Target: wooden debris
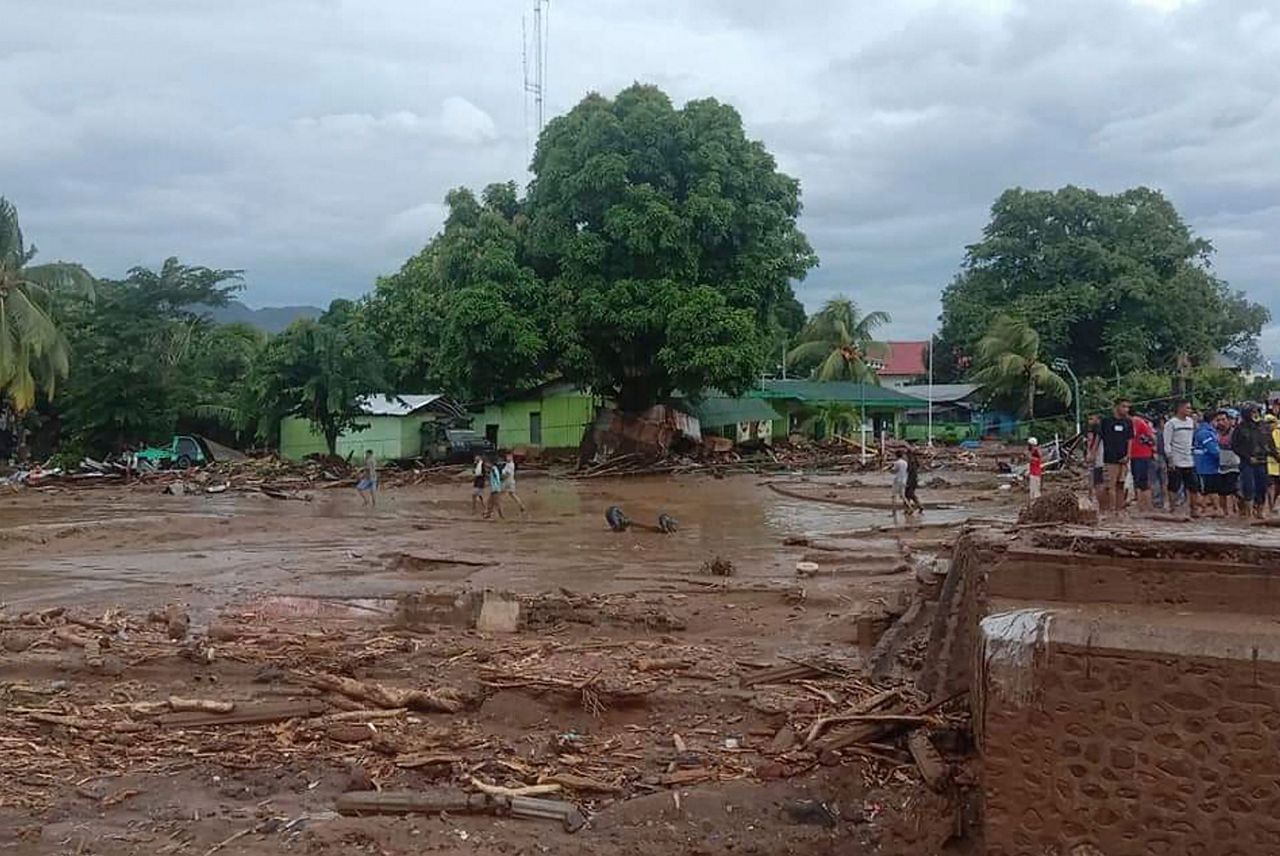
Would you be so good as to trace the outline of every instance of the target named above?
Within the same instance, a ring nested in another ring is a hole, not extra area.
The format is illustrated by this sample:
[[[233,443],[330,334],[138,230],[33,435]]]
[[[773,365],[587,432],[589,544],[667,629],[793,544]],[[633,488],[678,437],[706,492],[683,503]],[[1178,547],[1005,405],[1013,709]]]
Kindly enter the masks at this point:
[[[948,768],[925,729],[917,729],[908,736],[907,745],[911,755],[923,779],[928,787],[936,792],[942,791],[948,779]]]
[[[464,759],[459,755],[448,753],[428,753],[417,755],[400,757],[395,760],[395,766],[408,769],[449,764],[461,763]]]
[[[330,674],[300,677],[303,682],[323,690],[335,692],[354,700],[368,702],[385,709],[395,709],[404,708],[427,712],[458,713],[464,706],[455,691],[447,689],[437,692],[425,690],[405,690]]]
[[[532,785],[515,788],[511,788],[489,784],[472,776],[470,780],[471,785],[485,794],[502,797],[535,796],[558,792],[562,789],[561,785],[552,783]]]
[[[539,783],[549,783],[561,786],[570,790],[596,793],[613,794],[621,792],[622,788],[617,785],[589,777],[565,772],[542,777]]]
[[[764,684],[786,683],[801,680],[820,677],[824,674],[823,670],[808,664],[800,663],[790,663],[784,665],[758,671],[741,677],[739,684],[743,688]]]
[[[235,701],[184,698],[171,695],[168,699],[168,705],[171,710],[177,712],[197,711],[206,713],[223,714],[230,713],[235,710]]]
[[[705,768],[694,768],[690,769],[677,770],[662,776],[659,781],[664,785],[681,785],[710,780],[718,777],[715,771]]]
[[[193,728],[225,725],[258,724],[319,715],[325,711],[325,705],[316,699],[303,701],[271,702],[254,705],[240,705],[236,711],[224,714],[210,714],[196,711],[165,714],[158,718],[161,725],[172,728]]]
[[[461,791],[442,790],[428,793],[413,791],[356,791],[343,794],[337,798],[335,807],[339,813],[351,815],[372,814],[438,814],[442,813],[473,814],[505,814],[522,819],[550,819],[560,821],[567,832],[575,832],[585,826],[586,818],[572,803],[526,797],[505,797],[482,793],[469,794]]]
[[[690,664],[681,658],[642,658],[632,660],[632,665],[636,670],[644,672],[659,671],[682,671],[690,668]]]

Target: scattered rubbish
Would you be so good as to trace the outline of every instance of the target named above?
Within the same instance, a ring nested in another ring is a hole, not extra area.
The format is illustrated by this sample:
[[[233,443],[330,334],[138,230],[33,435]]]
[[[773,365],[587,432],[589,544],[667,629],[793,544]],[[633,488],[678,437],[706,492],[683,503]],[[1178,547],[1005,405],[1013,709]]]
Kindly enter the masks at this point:
[[[606,520],[611,530],[615,532],[619,532],[624,531],[630,527],[631,522],[617,505],[608,507],[605,513]]]

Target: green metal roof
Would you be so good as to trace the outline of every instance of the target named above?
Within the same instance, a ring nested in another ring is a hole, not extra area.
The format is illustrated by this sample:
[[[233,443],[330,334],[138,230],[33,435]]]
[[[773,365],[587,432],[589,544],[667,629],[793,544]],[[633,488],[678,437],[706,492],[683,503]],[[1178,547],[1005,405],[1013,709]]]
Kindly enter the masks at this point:
[[[921,399],[892,389],[873,384],[846,381],[774,380],[763,380],[760,389],[752,391],[750,395],[766,399],[790,399],[812,404],[821,404],[834,402],[872,407],[904,410],[920,406]]]
[[[698,420],[702,426],[722,426],[746,422],[772,421],[783,418],[766,402],[755,397],[733,398],[721,395],[709,395],[696,402],[686,401],[685,405]]]

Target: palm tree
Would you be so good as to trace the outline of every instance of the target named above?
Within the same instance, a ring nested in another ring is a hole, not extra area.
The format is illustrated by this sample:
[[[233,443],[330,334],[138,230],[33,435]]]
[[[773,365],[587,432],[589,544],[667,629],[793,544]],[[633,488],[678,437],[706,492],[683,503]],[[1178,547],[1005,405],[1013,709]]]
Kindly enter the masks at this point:
[[[878,311],[860,315],[857,305],[849,298],[841,296],[827,301],[821,310],[809,319],[799,334],[800,343],[787,354],[787,364],[817,363],[812,376],[820,381],[847,380],[879,384],[878,376],[868,362],[869,351],[887,347],[873,340],[873,331],[890,320],[889,314]]]
[[[1071,388],[1067,381],[1053,371],[1040,357],[1040,336],[1024,320],[1001,314],[993,320],[986,334],[977,344],[976,369],[971,379],[995,394],[1025,396],[1023,410],[1029,420],[1034,418],[1036,394],[1040,393],[1065,404],[1071,403]]]
[[[62,263],[28,265],[36,253],[35,247],[26,247],[20,230],[16,208],[8,201],[0,196],[0,395],[7,396],[14,410],[21,413],[33,406],[38,387],[51,397],[57,380],[65,377],[68,370],[68,344],[49,313],[50,292],[70,286],[91,290],[92,278],[80,265]]]

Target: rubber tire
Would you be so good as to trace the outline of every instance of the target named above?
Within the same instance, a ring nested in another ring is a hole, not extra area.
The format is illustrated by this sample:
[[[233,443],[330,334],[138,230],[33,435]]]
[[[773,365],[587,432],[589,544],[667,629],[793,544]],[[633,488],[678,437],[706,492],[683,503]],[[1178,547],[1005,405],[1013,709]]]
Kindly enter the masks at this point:
[[[193,461],[188,455],[182,455],[177,458],[176,464],[179,469],[185,470],[191,468]]]

